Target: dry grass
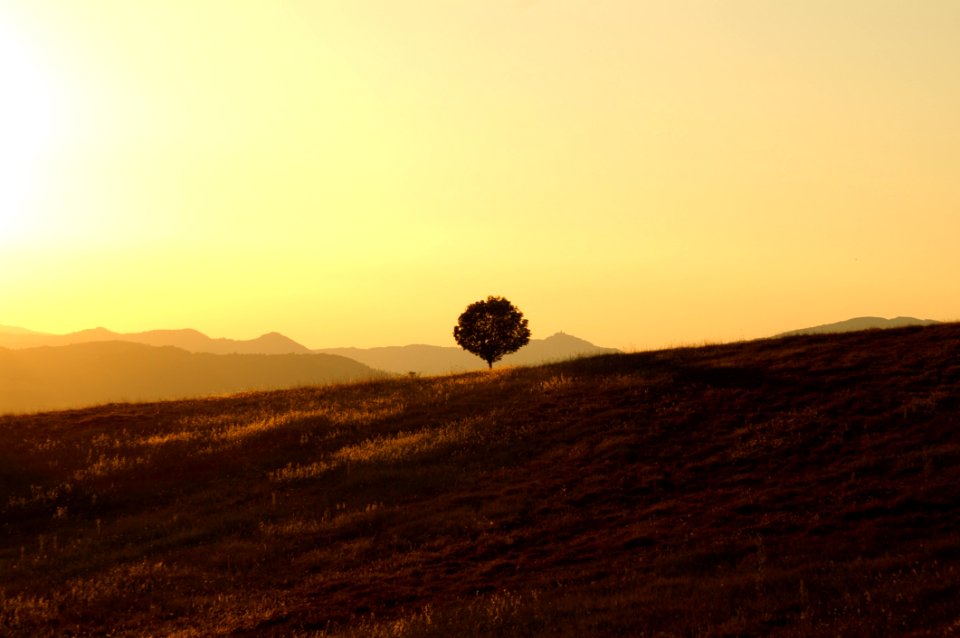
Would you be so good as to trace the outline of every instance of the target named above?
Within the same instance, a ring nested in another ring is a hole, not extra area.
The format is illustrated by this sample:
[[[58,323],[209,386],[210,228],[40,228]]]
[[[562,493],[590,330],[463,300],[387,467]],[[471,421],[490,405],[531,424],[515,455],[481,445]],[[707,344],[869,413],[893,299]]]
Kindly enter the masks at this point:
[[[0,418],[0,634],[42,636],[130,635],[371,636],[943,636],[960,631],[960,325],[803,337],[594,358],[548,366],[431,378],[409,378],[166,403],[110,405],[82,410]]]

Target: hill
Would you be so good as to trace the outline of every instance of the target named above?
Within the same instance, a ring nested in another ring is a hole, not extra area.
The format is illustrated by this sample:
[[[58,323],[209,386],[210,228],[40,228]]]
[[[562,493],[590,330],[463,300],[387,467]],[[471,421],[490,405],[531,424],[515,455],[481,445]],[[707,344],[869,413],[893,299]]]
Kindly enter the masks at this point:
[[[458,347],[446,347],[426,345],[408,345],[362,349],[358,348],[335,348],[315,350],[314,352],[340,355],[359,361],[373,368],[397,374],[412,372],[425,375],[472,371],[486,369],[487,365],[482,360]],[[562,333],[558,333],[545,339],[531,339],[530,343],[514,353],[506,356],[496,365],[534,365],[578,357],[619,352],[614,349],[598,347],[587,341]]]
[[[155,330],[136,333],[117,333],[101,327],[62,335],[35,332],[19,328],[0,326],[0,347],[18,349],[47,346],[54,347],[98,342],[115,341],[148,345],[160,347],[171,346],[195,353],[224,354],[309,354],[310,349],[278,333],[272,332],[251,340],[237,340],[222,338],[211,338],[194,329],[170,330]]]
[[[0,418],[0,632],[12,635],[344,636],[939,636],[955,634],[960,608],[960,324],[790,338],[583,359],[544,366],[430,378],[398,379],[179,402],[101,406],[84,410]]]
[[[224,354],[324,354],[351,358],[375,369],[398,374],[413,372],[420,374],[444,374],[485,369],[487,365],[478,358],[457,347],[422,345],[392,346],[363,349],[348,347],[311,350],[281,334],[272,332],[251,340],[237,340],[222,338],[213,338],[193,329],[171,330],[157,330],[135,333],[117,333],[101,327],[63,335],[36,332],[20,328],[0,326],[0,348],[19,349],[47,346],[60,346],[112,341],[135,343],[160,347],[169,346],[195,353]],[[587,341],[562,333],[558,333],[545,339],[533,339],[527,346],[504,358],[501,365],[534,365],[582,356],[618,352],[614,349],[598,347]]]
[[[8,334],[13,335],[20,335],[41,334],[27,329],[12,326],[0,325],[0,335],[4,335]]]
[[[353,360],[331,355],[220,355],[191,353],[172,347],[158,347],[113,341],[84,343],[58,347],[45,347],[14,350],[0,348],[0,413],[57,409],[125,400],[152,400],[197,397],[256,389],[266,389],[369,379],[380,374]]]
[[[838,322],[785,332],[775,336],[780,337],[813,334],[824,334],[848,332],[875,329],[885,329],[912,326],[920,326],[933,325],[940,322],[932,320],[924,320],[911,317],[898,317],[891,319],[876,317],[867,316],[858,317]]]

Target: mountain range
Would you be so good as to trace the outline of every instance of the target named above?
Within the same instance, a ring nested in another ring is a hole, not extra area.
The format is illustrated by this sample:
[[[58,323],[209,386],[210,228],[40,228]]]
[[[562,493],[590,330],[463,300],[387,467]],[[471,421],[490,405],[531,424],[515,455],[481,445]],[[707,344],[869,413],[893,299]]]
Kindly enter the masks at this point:
[[[38,332],[16,327],[0,326],[0,347],[16,349],[45,346],[62,346],[96,342],[115,341],[134,343],[153,346],[171,346],[195,353],[222,354],[310,354],[310,349],[276,332],[267,333],[253,340],[237,340],[222,338],[212,338],[194,329],[168,330],[157,330],[135,333],[117,333],[101,327],[62,335]]]
[[[251,340],[237,340],[211,337],[192,329],[170,330],[156,330],[134,333],[117,333],[101,327],[63,335],[36,332],[21,328],[0,326],[0,347],[19,349],[46,346],[54,347],[99,342],[126,342],[158,347],[171,346],[191,353],[276,355],[281,354],[326,354],[346,357],[376,369],[392,373],[440,374],[485,369],[486,365],[482,360],[457,347],[422,345],[395,346],[368,348],[328,348],[312,350],[281,334],[272,332]],[[614,349],[598,347],[587,341],[561,332],[545,339],[532,339],[528,345],[503,359],[504,365],[531,365],[583,356],[619,352]]]
[[[798,336],[798,335],[840,333],[874,329],[885,329],[912,326],[923,326],[937,324],[938,321],[902,316],[891,319],[871,316],[862,316],[838,322],[820,325],[786,332],[775,335],[775,337]]]
[[[363,349],[357,348],[332,348],[318,350],[314,352],[344,356],[356,360],[373,368],[393,373],[440,374],[486,369],[487,365],[479,358],[459,348],[427,345],[409,345]],[[502,365],[533,365],[583,356],[616,353],[620,350],[599,347],[585,340],[562,333],[557,333],[545,339],[531,339],[528,345],[502,359]]]

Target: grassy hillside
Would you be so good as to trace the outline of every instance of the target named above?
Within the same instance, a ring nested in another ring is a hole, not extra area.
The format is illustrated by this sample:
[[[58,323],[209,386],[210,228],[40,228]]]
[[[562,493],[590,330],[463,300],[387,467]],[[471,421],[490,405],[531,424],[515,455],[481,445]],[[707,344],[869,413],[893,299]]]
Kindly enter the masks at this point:
[[[78,411],[0,418],[0,635],[333,636],[943,636],[960,632],[960,324],[805,337],[587,359],[548,366],[433,378],[391,380],[169,403],[110,405]]]

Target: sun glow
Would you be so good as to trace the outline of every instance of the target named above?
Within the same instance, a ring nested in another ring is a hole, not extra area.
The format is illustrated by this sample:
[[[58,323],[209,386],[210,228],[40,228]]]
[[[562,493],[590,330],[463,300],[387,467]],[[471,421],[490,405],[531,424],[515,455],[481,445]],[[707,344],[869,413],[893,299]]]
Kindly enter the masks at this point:
[[[37,214],[30,211],[30,200],[42,182],[42,166],[58,137],[60,120],[59,106],[62,102],[57,92],[55,78],[28,41],[20,37],[7,26],[0,22],[0,85],[3,97],[0,101],[0,244],[12,244],[37,228],[38,223]]]
[[[467,304],[494,294],[518,304],[538,339],[561,330],[601,345],[630,349],[758,337],[858,316],[910,316],[946,320],[959,317],[960,211],[960,1],[907,3],[849,0],[842,2],[563,0],[284,2],[64,0],[0,3],[0,324],[65,333],[101,325],[124,332],[188,326],[218,337],[250,338],[275,330],[312,347],[453,344],[452,323]]]

